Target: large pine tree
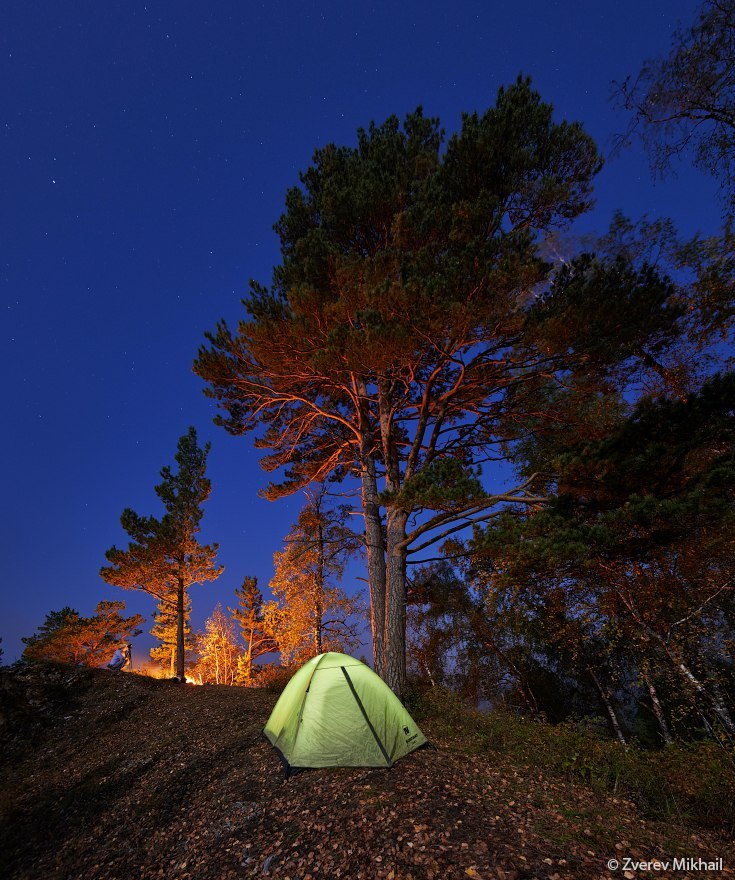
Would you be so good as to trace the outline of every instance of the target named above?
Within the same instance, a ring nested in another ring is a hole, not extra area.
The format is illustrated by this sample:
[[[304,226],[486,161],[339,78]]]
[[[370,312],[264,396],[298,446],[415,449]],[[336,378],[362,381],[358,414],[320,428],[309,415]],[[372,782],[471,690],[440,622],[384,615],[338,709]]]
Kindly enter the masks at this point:
[[[398,694],[404,689],[407,564],[426,548],[460,530],[495,517],[499,506],[537,502],[533,477],[508,490],[480,480],[479,465],[504,456],[503,444],[517,437],[538,404],[537,387],[586,373],[580,394],[641,357],[652,335],[660,348],[677,315],[668,306],[672,288],[649,271],[587,258],[558,272],[540,257],[539,243],[550,230],[570,221],[589,207],[592,179],[600,164],[594,144],[578,124],[558,123],[527,81],[519,79],[484,115],[465,114],[460,131],[444,146],[439,122],[416,111],[401,126],[395,117],[358,133],[357,147],[324,147],[286,198],[286,210],[276,226],[283,254],[270,289],[255,284],[246,305],[250,316],[233,333],[223,322],[201,350],[194,367],[226,413],[218,420],[233,435],[259,429],[257,445],[270,451],[263,467],[283,472],[266,493],[272,499],[328,477],[354,476],[360,484],[370,591],[374,667]]]

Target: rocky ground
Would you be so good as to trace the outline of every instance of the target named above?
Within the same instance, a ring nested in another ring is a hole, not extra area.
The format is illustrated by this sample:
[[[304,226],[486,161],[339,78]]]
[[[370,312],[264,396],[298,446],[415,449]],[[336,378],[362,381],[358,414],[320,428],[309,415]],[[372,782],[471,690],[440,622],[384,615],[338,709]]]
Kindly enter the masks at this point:
[[[12,880],[213,880],[222,878],[423,880],[548,878],[735,877],[735,847],[724,838],[643,820],[633,805],[619,798],[601,798],[588,789],[483,755],[472,755],[432,734],[431,719],[422,726],[437,748],[414,752],[390,770],[350,769],[307,771],[285,781],[277,755],[260,734],[277,696],[260,690],[222,687],[193,687],[101,670],[46,667],[20,674],[0,669],[0,735],[3,747],[0,771],[0,876]],[[632,864],[677,859],[723,860],[723,869],[708,870],[701,865],[677,870]],[[617,870],[606,866],[614,858]]]

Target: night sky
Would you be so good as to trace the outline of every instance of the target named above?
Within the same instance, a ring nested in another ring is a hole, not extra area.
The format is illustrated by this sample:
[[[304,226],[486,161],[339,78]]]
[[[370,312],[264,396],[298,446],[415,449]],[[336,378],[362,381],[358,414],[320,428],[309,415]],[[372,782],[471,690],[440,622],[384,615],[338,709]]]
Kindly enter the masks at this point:
[[[250,438],[233,438],[212,424],[213,410],[190,366],[204,335],[222,316],[234,324],[250,277],[267,283],[279,253],[272,227],[282,210],[286,193],[319,145],[354,143],[356,128],[423,106],[450,133],[458,128],[461,111],[484,110],[494,102],[498,87],[526,73],[560,119],[581,120],[605,154],[628,120],[610,103],[611,83],[639,70],[645,58],[666,53],[676,24],[692,22],[697,3],[672,0],[608,2],[383,2],[136,2],[132,0],[5,0],[0,18],[0,270],[3,403],[0,628],[6,664],[21,655],[20,637],[32,634],[48,612],[70,605],[90,615],[99,599],[126,599],[129,609],[151,617],[153,599],[106,585],[97,575],[109,545],[127,546],[118,518],[125,507],[160,516],[153,489],[163,464],[172,464],[178,438],[192,423],[212,446],[208,473],[214,486],[203,520],[202,540],[219,542],[226,571],[219,581],[192,589],[194,628],[200,628],[218,600],[227,606],[245,574],[256,575],[264,589],[273,573],[273,556],[302,505],[299,496],[270,504],[256,495],[266,481]],[[617,207],[630,216],[672,216],[685,234],[717,231],[721,214],[715,185],[683,162],[676,176],[655,183],[639,145],[606,164],[597,182],[597,209],[579,224],[580,231],[604,231]],[[138,638],[135,650],[140,658],[154,642],[149,636]]]

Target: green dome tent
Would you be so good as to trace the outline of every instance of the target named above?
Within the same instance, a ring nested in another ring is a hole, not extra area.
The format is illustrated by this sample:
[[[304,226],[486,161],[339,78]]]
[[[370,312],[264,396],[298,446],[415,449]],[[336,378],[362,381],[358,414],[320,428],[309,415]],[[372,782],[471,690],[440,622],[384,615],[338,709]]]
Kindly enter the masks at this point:
[[[292,678],[279,698],[264,729],[264,734],[279,753],[284,763],[287,776],[294,769],[345,766],[390,767],[397,760],[427,742],[425,737],[396,696],[377,674],[360,661],[341,653],[329,652],[310,659]]]

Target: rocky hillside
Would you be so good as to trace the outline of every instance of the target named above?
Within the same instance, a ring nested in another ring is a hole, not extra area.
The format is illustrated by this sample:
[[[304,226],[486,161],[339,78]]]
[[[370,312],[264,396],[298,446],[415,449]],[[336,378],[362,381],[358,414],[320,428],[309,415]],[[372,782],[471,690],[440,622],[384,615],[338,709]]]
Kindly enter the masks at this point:
[[[633,805],[618,797],[600,797],[588,789],[485,754],[470,754],[455,742],[442,739],[428,717],[422,726],[437,748],[415,752],[390,770],[350,769],[309,771],[285,781],[278,758],[260,734],[276,696],[263,691],[221,687],[192,687],[99,670],[42,667],[22,673],[0,670],[0,734],[3,746],[0,774],[0,876],[14,880],[153,880],[212,880],[226,878],[413,880],[561,878],[734,876],[735,849],[724,837],[644,820]],[[669,870],[644,869],[635,862],[670,861]],[[723,869],[704,870],[704,864],[722,858]]]

